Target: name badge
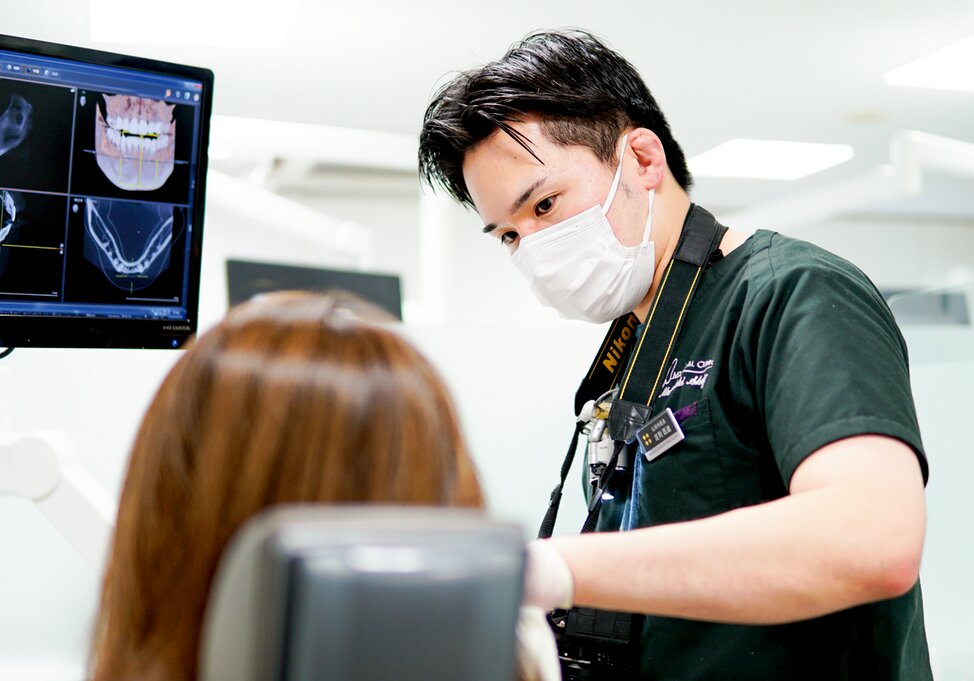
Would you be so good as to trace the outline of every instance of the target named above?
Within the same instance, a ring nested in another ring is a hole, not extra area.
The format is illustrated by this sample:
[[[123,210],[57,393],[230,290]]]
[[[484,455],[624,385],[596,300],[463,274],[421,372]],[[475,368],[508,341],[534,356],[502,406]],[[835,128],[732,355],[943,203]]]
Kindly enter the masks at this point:
[[[671,410],[668,408],[650,419],[637,433],[637,439],[640,451],[645,457],[647,462],[652,461],[686,438]]]

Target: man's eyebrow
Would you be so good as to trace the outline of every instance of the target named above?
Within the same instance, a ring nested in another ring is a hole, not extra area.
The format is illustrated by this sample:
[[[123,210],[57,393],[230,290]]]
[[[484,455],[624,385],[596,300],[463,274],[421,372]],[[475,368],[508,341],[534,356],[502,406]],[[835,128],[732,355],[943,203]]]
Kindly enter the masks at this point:
[[[548,176],[543,176],[537,180],[520,195],[514,201],[510,210],[511,213],[516,212],[540,186],[546,182]],[[495,230],[497,227],[497,223],[490,223],[483,228],[483,233],[487,234]]]

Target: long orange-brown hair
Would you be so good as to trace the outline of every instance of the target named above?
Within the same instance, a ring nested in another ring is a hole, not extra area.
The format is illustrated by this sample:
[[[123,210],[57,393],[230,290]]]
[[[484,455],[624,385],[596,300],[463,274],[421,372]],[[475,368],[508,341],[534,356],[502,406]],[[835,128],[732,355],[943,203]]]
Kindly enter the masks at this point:
[[[94,681],[187,681],[196,678],[201,623],[215,567],[232,534],[244,521],[268,506],[289,502],[376,503],[481,507],[484,500],[462,438],[455,410],[441,380],[426,359],[376,317],[380,312],[342,295],[272,294],[234,309],[223,322],[199,338],[174,367],[151,402],[135,441],[121,495],[115,534],[96,623],[91,665]]]

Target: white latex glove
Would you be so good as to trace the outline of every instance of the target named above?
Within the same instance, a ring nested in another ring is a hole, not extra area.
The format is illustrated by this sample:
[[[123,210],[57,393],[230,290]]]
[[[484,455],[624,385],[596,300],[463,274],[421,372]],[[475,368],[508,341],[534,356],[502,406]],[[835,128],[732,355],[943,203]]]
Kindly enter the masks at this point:
[[[527,557],[522,605],[539,607],[542,611],[547,612],[557,608],[571,608],[574,592],[574,581],[567,564],[557,549],[546,540],[535,540],[527,544]]]
[[[516,658],[519,681],[561,681],[560,665],[554,636],[543,609],[532,606],[524,606],[520,608],[516,632],[517,636]]]

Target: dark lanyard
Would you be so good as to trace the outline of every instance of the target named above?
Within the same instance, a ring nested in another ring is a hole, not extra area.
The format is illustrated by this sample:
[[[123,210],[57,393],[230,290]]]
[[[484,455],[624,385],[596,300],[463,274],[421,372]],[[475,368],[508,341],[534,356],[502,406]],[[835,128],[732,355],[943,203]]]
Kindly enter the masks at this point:
[[[633,348],[638,318],[631,312],[613,322],[575,396],[575,408],[578,415],[589,400],[595,400],[620,384],[619,393],[609,410],[608,425],[610,435],[616,442],[615,450],[593,495],[583,532],[594,530],[601,507],[602,492],[608,487],[623,443],[632,442],[636,433],[651,417],[651,406],[703,271],[727,230],[704,208],[691,204],[684,223],[679,241],[655,295],[641,335]],[[564,484],[571,466],[584,424],[578,423],[568,452],[562,466],[560,481],[551,494],[548,510],[539,531],[539,538],[549,538],[553,531]]]
[[[651,306],[641,335],[622,377],[619,394],[613,403],[608,418],[609,433],[614,440],[628,443],[634,440],[636,431],[643,426],[651,415],[652,407],[664,373],[701,276],[711,255],[718,246],[726,230],[709,212],[695,205],[691,205],[675,252],[667,267]]]

